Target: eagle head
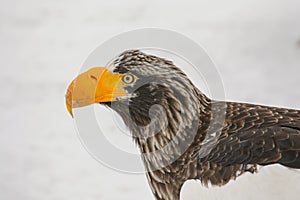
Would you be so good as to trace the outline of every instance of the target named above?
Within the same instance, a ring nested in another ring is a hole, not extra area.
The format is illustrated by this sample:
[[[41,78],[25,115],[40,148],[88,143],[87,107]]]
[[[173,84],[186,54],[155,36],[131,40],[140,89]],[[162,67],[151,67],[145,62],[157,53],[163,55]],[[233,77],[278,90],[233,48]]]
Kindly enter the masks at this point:
[[[72,81],[67,90],[66,95],[66,104],[69,112],[73,117],[72,109],[98,103],[108,106],[119,114],[122,118],[124,122],[129,128],[132,134],[141,140],[156,136],[165,138],[159,140],[156,149],[173,139],[178,132],[186,133],[186,128],[192,128],[192,125],[198,126],[200,107],[199,97],[206,98],[192,83],[184,72],[174,65],[172,61],[152,55],[146,54],[138,50],[130,50],[122,53],[106,67],[95,67],[79,75]]]

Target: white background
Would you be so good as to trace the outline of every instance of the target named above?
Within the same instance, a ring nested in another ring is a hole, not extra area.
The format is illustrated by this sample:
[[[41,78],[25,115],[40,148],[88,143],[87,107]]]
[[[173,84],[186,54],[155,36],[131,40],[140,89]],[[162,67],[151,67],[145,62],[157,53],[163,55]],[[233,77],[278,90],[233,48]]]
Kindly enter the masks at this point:
[[[25,1],[17,0],[1,0],[0,13],[0,56],[1,60],[0,87],[1,98],[0,103],[0,199],[15,200],[61,200],[70,199],[74,200],[125,199],[153,199],[144,176],[122,174],[104,167],[91,157],[80,144],[72,121],[65,108],[64,95],[67,85],[76,75],[82,63],[92,49],[110,37],[124,31],[144,27],[158,27],[172,29],[188,36],[205,47],[217,65],[224,82],[227,100],[231,100],[296,108],[300,108],[299,74],[300,70],[300,0],[287,0],[207,1],[184,1],[158,0],[146,1],[136,0],[126,1],[122,0],[114,1],[29,0]],[[184,199],[253,199],[258,196],[262,199],[299,199],[300,173],[278,167],[264,168],[258,175],[246,175],[222,188],[204,189],[199,182],[190,182],[184,186],[183,193]]]

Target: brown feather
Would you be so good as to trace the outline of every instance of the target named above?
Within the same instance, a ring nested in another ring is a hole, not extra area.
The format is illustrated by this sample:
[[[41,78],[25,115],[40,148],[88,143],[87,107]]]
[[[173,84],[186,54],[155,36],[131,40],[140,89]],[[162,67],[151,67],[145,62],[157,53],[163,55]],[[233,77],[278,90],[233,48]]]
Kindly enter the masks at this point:
[[[114,62],[115,67],[114,72],[119,73],[132,73],[139,77],[139,81],[144,81],[151,78],[152,82],[145,84],[138,88],[132,89],[136,95],[128,102],[116,102],[113,108],[119,113],[131,131],[142,153],[142,157],[147,171],[147,177],[156,200],[179,200],[180,190],[185,181],[189,179],[199,179],[204,186],[216,185],[221,186],[247,172],[253,173],[257,171],[257,165],[269,165],[277,163],[290,168],[300,168],[300,111],[296,110],[241,103],[215,101],[208,98],[197,89],[183,72],[170,61],[154,56],[145,54],[139,51],[127,51],[119,56]],[[153,127],[146,128],[151,121],[149,114],[150,107],[157,104],[165,108],[168,123],[165,128],[147,138],[139,137],[153,131]],[[153,157],[148,157],[147,154],[157,150],[163,150],[163,152]],[[124,112],[125,106],[129,106],[130,113]],[[193,129],[196,125],[196,135],[193,135]],[[173,141],[175,142],[167,148],[163,148]],[[133,124],[142,125],[137,127]],[[194,113],[199,113],[196,117]],[[183,123],[184,127],[179,125]],[[181,148],[187,146],[188,148]]]

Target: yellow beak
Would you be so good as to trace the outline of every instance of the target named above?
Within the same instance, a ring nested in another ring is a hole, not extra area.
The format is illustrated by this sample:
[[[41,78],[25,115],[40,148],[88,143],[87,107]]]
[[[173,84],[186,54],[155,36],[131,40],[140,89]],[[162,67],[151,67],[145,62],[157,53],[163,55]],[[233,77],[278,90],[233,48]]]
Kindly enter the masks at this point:
[[[68,88],[66,92],[66,103],[67,109],[71,116],[73,117],[72,109],[89,105],[96,103],[105,102],[110,102],[115,101],[117,97],[126,96],[127,94],[125,90],[123,90],[124,83],[122,82],[122,78],[123,74],[115,74],[103,67],[95,67],[77,76],[71,83]]]

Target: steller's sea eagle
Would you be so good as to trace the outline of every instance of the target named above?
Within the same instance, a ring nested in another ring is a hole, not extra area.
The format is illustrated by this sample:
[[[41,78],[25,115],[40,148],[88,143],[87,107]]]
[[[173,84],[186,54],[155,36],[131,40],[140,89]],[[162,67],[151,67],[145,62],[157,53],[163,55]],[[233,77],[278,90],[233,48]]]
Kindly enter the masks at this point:
[[[181,187],[188,179],[199,179],[204,186],[213,185],[221,186],[247,172],[253,173],[257,171],[257,166],[280,164],[288,168],[300,168],[300,110],[295,110],[242,103],[218,101],[213,100],[204,95],[189,79],[186,74],[182,71],[169,60],[146,54],[138,50],[130,50],[124,52],[117,57],[108,68],[96,67],[81,74],[70,84],[66,94],[66,103],[69,112],[72,116],[72,109],[97,103],[110,107],[119,114],[130,131],[134,140],[139,148],[146,170],[146,176],[156,200],[179,200]]]

